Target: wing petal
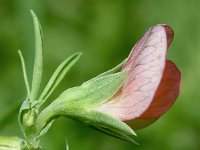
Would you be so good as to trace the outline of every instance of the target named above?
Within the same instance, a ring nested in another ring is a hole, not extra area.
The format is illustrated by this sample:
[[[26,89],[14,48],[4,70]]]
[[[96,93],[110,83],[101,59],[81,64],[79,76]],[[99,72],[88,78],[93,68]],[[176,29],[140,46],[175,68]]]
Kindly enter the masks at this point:
[[[167,49],[173,38],[173,30],[166,25],[160,25],[160,24],[150,28],[133,48],[128,58],[127,62],[121,71],[129,71],[129,74],[124,83],[120,91],[118,91],[117,95],[107,102],[102,105],[98,108],[107,113],[114,116],[119,119],[123,121],[131,120],[140,116],[145,112],[152,102],[155,94],[157,90],[163,76],[165,66],[166,58],[166,53]]]

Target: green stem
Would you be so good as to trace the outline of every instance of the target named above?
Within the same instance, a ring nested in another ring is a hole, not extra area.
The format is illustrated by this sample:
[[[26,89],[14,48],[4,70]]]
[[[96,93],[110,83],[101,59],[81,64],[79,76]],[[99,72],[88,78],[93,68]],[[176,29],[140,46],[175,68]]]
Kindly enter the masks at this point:
[[[36,121],[36,132],[39,134],[45,125],[56,117],[56,115],[55,111],[52,111],[52,108],[50,103],[50,106],[49,106],[42,111],[39,115]]]

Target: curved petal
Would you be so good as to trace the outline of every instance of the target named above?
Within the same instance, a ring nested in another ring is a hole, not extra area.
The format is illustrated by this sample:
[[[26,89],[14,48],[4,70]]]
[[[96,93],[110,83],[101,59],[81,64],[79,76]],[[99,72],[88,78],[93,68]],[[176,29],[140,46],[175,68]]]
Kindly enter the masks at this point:
[[[125,81],[123,86],[120,91],[118,91],[117,95],[110,100],[97,108],[123,121],[132,120],[140,116],[144,113],[152,102],[154,96],[162,78],[165,66],[166,56],[166,51],[173,38],[173,30],[166,25],[156,25],[149,29],[135,46],[129,56],[128,60],[126,64],[121,71],[129,71],[129,75]]]
[[[132,127],[132,128],[137,129],[143,128],[149,125],[155,121],[165,113],[173,104],[177,98],[179,94],[181,85],[181,73],[173,62],[169,60],[167,60],[163,76],[160,84],[157,90],[153,100],[151,104],[147,110],[139,117],[131,121],[125,122],[128,124]]]
[[[165,70],[160,84],[157,90],[153,100],[150,106],[149,107],[140,117],[141,118],[146,119],[144,118],[153,119],[158,118],[166,112],[173,104],[177,98],[179,94],[181,85],[181,73],[173,62],[169,60],[167,60]]]
[[[163,24],[162,26],[165,28],[167,37],[167,46],[168,48],[173,40],[174,34],[174,30],[173,32],[172,28],[167,25]]]

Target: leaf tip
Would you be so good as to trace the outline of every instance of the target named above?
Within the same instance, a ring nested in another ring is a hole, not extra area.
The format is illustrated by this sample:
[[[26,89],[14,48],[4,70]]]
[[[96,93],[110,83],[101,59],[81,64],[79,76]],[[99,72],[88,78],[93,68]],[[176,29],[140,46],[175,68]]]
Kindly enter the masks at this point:
[[[83,52],[77,52],[76,54],[78,57],[79,59],[83,54]]]
[[[20,56],[22,53],[20,49],[17,50],[17,51]]]
[[[30,11],[31,15],[35,17],[36,16],[33,10],[31,8]]]

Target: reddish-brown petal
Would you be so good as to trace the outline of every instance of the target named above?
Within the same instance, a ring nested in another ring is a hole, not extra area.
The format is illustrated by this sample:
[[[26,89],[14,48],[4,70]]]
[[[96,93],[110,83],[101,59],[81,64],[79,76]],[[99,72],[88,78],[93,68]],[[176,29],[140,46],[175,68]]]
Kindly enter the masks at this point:
[[[145,119],[153,119],[158,118],[162,115],[170,108],[177,98],[179,94],[180,90],[181,80],[181,73],[173,62],[169,60],[167,60],[165,70],[160,84],[157,90],[153,100],[151,104],[147,110],[140,116],[140,118]]]
[[[135,119],[131,121],[127,121],[127,123],[135,129],[138,129],[143,128],[149,125],[155,121],[165,113],[173,104],[177,98],[179,94],[180,90],[181,82],[181,73],[173,62],[169,60],[167,60],[163,76],[159,86],[157,90],[153,100],[150,106],[149,107],[142,115]]]
[[[168,48],[173,40],[174,34],[174,30],[173,32],[172,28],[165,24],[161,25],[165,28],[167,36],[167,42]]]

